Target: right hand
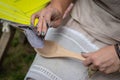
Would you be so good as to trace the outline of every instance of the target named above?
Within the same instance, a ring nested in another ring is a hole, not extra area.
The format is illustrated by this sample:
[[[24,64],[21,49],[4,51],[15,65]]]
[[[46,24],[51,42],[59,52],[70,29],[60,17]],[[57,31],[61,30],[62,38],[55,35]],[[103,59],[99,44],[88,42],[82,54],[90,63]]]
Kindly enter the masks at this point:
[[[83,54],[81,55],[85,58],[87,59],[83,61],[84,65],[88,66],[89,67],[93,70],[98,70],[107,74],[113,73],[114,72],[119,71],[120,67],[120,60],[115,50],[114,45],[110,45],[112,46],[107,46],[102,48],[97,51],[91,53]]]
[[[54,7],[53,7],[50,3],[47,7],[42,10],[35,13],[31,16],[31,24],[34,25],[35,23],[35,19],[39,18],[38,19],[38,22],[36,26],[37,26],[38,35],[43,35],[44,36],[46,34],[47,30],[47,25],[45,24],[48,24],[50,26],[55,27],[59,26],[63,18],[61,17],[63,17],[63,13],[61,12],[60,11],[60,10]],[[45,34],[42,34],[43,33]]]

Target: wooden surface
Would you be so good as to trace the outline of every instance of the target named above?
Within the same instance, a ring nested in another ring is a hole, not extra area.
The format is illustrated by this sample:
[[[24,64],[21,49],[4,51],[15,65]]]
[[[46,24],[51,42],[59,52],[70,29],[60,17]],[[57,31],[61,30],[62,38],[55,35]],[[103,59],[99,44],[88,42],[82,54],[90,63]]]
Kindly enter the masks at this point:
[[[15,33],[15,29],[11,27],[10,30],[10,32],[3,32],[0,39],[0,62],[8,49],[9,45],[9,44],[13,38]]]
[[[4,52],[9,41],[10,35],[9,31],[8,33],[4,32],[1,37],[0,44],[0,60],[2,57]]]
[[[45,40],[45,44],[43,48],[41,49],[36,49],[36,51],[40,53],[41,56],[49,58],[60,57],[66,57],[73,58],[81,60],[85,60],[86,59],[82,57],[81,53],[75,53],[64,48],[56,43],[52,41],[49,41]]]

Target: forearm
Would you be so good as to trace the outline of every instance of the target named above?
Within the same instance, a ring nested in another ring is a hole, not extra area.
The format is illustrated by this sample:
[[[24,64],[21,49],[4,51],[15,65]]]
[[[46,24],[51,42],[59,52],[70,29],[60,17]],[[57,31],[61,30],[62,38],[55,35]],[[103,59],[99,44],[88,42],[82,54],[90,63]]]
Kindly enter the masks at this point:
[[[62,14],[64,14],[65,11],[70,4],[70,2],[71,4],[73,0],[51,0],[51,4],[53,7],[58,9],[61,13]]]

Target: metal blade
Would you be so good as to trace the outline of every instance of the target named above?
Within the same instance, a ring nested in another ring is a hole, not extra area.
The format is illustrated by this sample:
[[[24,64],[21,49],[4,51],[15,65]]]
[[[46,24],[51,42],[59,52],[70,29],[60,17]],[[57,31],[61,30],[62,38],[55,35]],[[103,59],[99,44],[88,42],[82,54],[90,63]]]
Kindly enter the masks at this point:
[[[42,38],[36,35],[36,33],[31,29],[27,28],[23,30],[25,31],[24,32],[28,40],[32,47],[37,48],[43,48],[44,46],[44,41],[45,40],[41,39]]]

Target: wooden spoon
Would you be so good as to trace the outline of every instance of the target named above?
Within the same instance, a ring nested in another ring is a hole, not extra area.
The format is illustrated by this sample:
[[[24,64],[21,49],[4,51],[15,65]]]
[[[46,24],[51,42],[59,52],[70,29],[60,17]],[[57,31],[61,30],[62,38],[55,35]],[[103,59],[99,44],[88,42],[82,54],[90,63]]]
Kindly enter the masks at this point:
[[[52,41],[47,41],[46,39],[45,44],[43,48],[39,48],[35,49],[36,51],[40,53],[41,56],[49,58],[60,57],[66,57],[75,58],[81,60],[85,60],[85,58],[81,56],[81,54],[80,53],[76,53],[69,51],[66,49],[65,49],[56,43]]]

